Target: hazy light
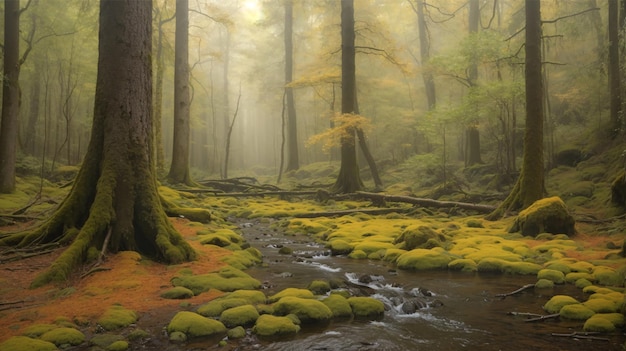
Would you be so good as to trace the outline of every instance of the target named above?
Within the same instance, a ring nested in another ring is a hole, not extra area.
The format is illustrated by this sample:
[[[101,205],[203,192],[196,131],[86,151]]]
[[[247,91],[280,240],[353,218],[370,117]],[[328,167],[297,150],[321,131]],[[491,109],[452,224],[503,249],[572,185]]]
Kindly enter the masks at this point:
[[[243,11],[244,13],[246,18],[251,21],[255,22],[261,19],[262,16],[261,5],[259,0],[245,0],[243,3]]]

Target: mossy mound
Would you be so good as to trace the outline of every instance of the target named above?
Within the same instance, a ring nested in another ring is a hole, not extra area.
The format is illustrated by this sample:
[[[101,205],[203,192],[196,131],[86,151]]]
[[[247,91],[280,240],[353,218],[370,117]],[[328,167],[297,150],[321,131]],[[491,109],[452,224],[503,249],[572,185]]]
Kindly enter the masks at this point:
[[[599,313],[593,316],[596,318],[601,318],[605,319],[609,321],[617,328],[621,328],[625,326],[625,316],[621,313]]]
[[[582,304],[570,304],[562,307],[559,312],[560,317],[575,320],[586,320],[595,314],[593,310]]]
[[[384,304],[380,301],[376,299],[369,297],[351,297],[347,299],[352,309],[352,312],[356,318],[361,318],[376,319],[382,317],[384,313]]]
[[[249,303],[253,305],[266,303],[267,298],[263,292],[256,290],[236,290],[221,298],[226,299],[243,299]]]
[[[569,283],[574,283],[580,279],[585,279],[589,281],[594,282],[596,281],[596,279],[592,274],[585,272],[571,272],[565,275],[565,281]]]
[[[466,272],[475,272],[478,270],[476,262],[474,260],[466,258],[462,258],[460,259],[456,259],[452,261],[448,264],[448,268],[451,270]]]
[[[415,249],[398,256],[397,263],[398,268],[408,270],[420,270],[443,269],[447,269],[448,265],[453,259],[445,252],[441,251],[422,249]]]
[[[183,333],[190,338],[207,336],[226,333],[226,327],[219,321],[201,316],[201,315],[193,312],[185,311],[179,311],[173,318],[167,326],[167,333],[179,332]]]
[[[310,290],[306,289],[292,288],[287,288],[269,297],[268,300],[271,303],[275,302],[279,300],[284,297],[290,296],[291,297],[295,297],[311,299],[314,298],[314,294]]]
[[[43,334],[40,338],[41,340],[50,342],[58,346],[65,345],[70,345],[74,346],[82,344],[85,340],[85,335],[80,331],[76,329],[72,328],[59,328],[53,329]]]
[[[610,299],[600,297],[598,298],[591,298],[583,303],[583,305],[597,313],[612,313],[619,312],[620,308],[620,303]]]
[[[588,280],[584,278],[580,278],[575,281],[575,286],[578,288],[583,289],[588,286],[592,285],[593,283]]]
[[[347,318],[352,317],[352,308],[350,304],[347,299],[343,296],[339,294],[332,294],[321,301],[331,310],[333,318]]]
[[[106,349],[107,348],[114,343],[118,341],[124,340],[124,336],[115,334],[95,334],[89,341],[90,344],[98,347],[102,349]]]
[[[240,298],[218,298],[207,303],[202,305],[198,308],[197,313],[203,316],[208,317],[218,317],[226,310],[237,307],[249,304],[247,300]]]
[[[413,225],[408,227],[392,242],[397,245],[398,248],[404,249],[409,251],[417,248],[428,249],[442,246],[442,242],[446,242],[446,237],[436,232],[433,228],[423,225]]]
[[[227,331],[227,335],[229,339],[240,339],[245,337],[246,335],[246,330],[241,326],[237,326],[237,327],[230,329]]]
[[[366,255],[369,256],[374,253],[382,252],[381,259],[384,254],[384,252],[388,249],[394,248],[394,245],[388,242],[382,242],[374,240],[364,240],[364,241],[357,243],[354,248],[355,251],[359,250],[365,252]]]
[[[252,290],[260,288],[261,283],[239,269],[232,267],[226,267],[219,272],[197,275],[182,275],[172,278],[171,283],[175,286],[182,286],[192,291],[194,295],[198,295],[211,289],[215,289],[226,292],[238,290]]]
[[[51,330],[58,328],[59,326],[55,324],[36,324],[26,327],[22,334],[25,336],[32,337],[38,337]]]
[[[511,274],[528,275],[537,274],[541,270],[541,266],[537,264],[530,262],[512,262],[497,258],[484,258],[478,263],[477,268],[478,272],[497,272]]]
[[[390,262],[396,262],[398,257],[407,252],[406,250],[402,249],[397,249],[393,248],[395,249],[387,249],[382,259],[383,261]]]
[[[330,291],[331,289],[330,283],[326,281],[322,280],[315,280],[308,284],[307,289],[311,291],[313,294],[318,295],[322,295]]]
[[[201,243],[207,245],[209,244],[227,248],[234,244],[238,246],[244,243],[244,239],[240,235],[236,233],[232,230],[227,228],[220,228],[210,233],[206,233],[203,231],[198,231],[199,238]]]
[[[127,341],[123,340],[120,340],[113,343],[106,348],[107,351],[124,351],[128,349],[129,348],[129,344]]]
[[[221,261],[239,270],[243,270],[249,267],[251,267],[262,262],[262,255],[258,249],[252,247],[246,248],[248,249],[234,251],[232,255],[226,256],[221,259]]]
[[[563,295],[554,295],[543,307],[543,309],[552,314],[559,313],[562,308],[567,305],[575,304],[579,304],[581,303],[571,296]]]
[[[329,247],[333,256],[340,255],[346,255],[350,253],[353,249],[352,245],[350,245],[347,241],[339,239],[337,239],[329,242],[327,246]]]
[[[255,307],[251,305],[241,305],[243,306],[234,307],[226,310],[222,312],[220,316],[220,320],[226,327],[231,328],[237,326],[244,326],[253,325],[259,317],[259,313]]]
[[[537,279],[546,279],[551,281],[555,283],[556,284],[561,284],[565,283],[565,274],[562,272],[557,270],[549,269],[541,269],[537,274]]]
[[[525,236],[535,236],[541,233],[565,234],[570,235],[575,234],[575,220],[569,213],[565,203],[558,197],[551,197],[538,200],[526,209],[520,212],[509,231],[510,232],[520,232]]]
[[[300,326],[294,323],[291,318],[285,317],[275,316],[266,314],[260,316],[257,320],[253,328],[253,332],[258,335],[267,337],[294,334],[300,330]]]
[[[349,258],[354,259],[364,259],[368,258],[368,256],[366,252],[362,250],[353,250],[348,256]]]
[[[607,333],[612,332],[616,330],[615,326],[609,319],[601,317],[600,313],[588,318],[584,324],[583,330],[587,332],[596,332]]]
[[[126,309],[124,307],[117,305],[109,307],[98,320],[98,324],[102,326],[106,330],[114,330],[126,327],[136,322],[138,318],[138,316],[134,311]]]
[[[194,294],[191,290],[181,286],[177,286],[167,290],[160,294],[161,297],[167,299],[186,299],[190,298],[194,296]]]
[[[554,287],[554,283],[552,280],[544,279],[539,279],[535,284],[535,288],[538,289],[550,289]]]
[[[0,350],[7,351],[54,351],[58,350],[56,345],[50,342],[42,340],[36,339],[31,338],[23,336],[15,336],[6,340],[0,344]]]
[[[614,269],[609,267],[603,266],[595,266],[592,273],[596,280],[598,284],[606,286],[615,286],[617,287],[624,286],[624,277],[620,274]]]
[[[330,309],[322,302],[314,299],[294,297],[295,296],[287,296],[282,298],[274,304],[274,313],[278,315],[283,315],[294,314],[304,323],[310,323],[323,322],[329,320],[333,315]]]

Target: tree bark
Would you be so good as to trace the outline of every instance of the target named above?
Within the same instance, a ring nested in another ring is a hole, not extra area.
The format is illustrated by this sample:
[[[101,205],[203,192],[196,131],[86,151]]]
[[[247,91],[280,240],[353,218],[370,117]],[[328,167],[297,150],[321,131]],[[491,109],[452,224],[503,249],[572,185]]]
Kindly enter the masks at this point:
[[[188,42],[189,19],[188,0],[176,0],[176,23],[175,56],[174,99],[174,127],[172,161],[168,177],[171,183],[181,183],[189,185],[193,185],[189,171],[190,126],[190,106],[189,83]]]
[[[287,135],[288,139],[287,146],[287,162],[286,171],[291,171],[299,169],[298,141],[297,132],[297,121],[293,89],[287,86],[293,79],[293,0],[287,0],[285,3],[284,43],[285,47],[285,87],[287,114]]]
[[[355,62],[355,42],[354,19],[354,11],[353,0],[341,0],[341,24],[342,46],[342,115],[351,114],[355,113],[356,93]],[[350,193],[361,190],[363,186],[359,173],[357,162],[356,151],[355,128],[347,127],[341,138],[341,162],[339,175],[333,187],[333,191],[339,193]]]
[[[12,193],[15,189],[15,170],[17,145],[18,127],[18,118],[20,101],[19,80],[20,67],[19,56],[19,32],[20,4],[20,0],[5,0],[4,17],[4,72],[2,102],[2,109],[0,129],[0,193]]]
[[[618,0],[609,0],[608,5],[608,22],[609,44],[609,77],[610,99],[610,111],[611,133],[615,136],[622,130],[621,101],[620,70],[619,47],[619,35]]]
[[[151,59],[151,1],[131,1],[101,0],[100,7],[99,52],[97,81],[91,139],[80,171],[68,196],[53,215],[36,230],[11,235],[0,240],[0,245],[25,246],[34,243],[57,242],[70,245],[49,268],[34,280],[32,287],[40,286],[49,282],[67,280],[74,269],[87,260],[89,251],[116,252],[122,250],[135,250],[155,260],[170,263],[177,263],[193,259],[196,253],[173,227],[165,215],[164,206],[173,209],[166,201],[162,207],[154,173],[151,101],[152,96]],[[108,246],[103,248],[109,230],[111,234]]]
[[[155,55],[156,69],[153,109],[155,155],[156,157],[156,169],[159,174],[163,174],[165,171],[165,160],[162,136],[162,115],[163,93],[164,56],[163,51],[163,25],[175,18],[175,16],[165,19],[162,18],[161,9],[157,9],[157,35],[156,42],[157,46]]]
[[[418,20],[418,24],[420,47],[420,56],[422,66],[426,66],[430,58],[430,42],[428,34],[428,30],[424,14],[424,0],[416,0],[416,9]],[[436,102],[436,89],[433,74],[427,69],[422,70],[422,76],[424,84],[427,101],[428,110],[434,109]]]

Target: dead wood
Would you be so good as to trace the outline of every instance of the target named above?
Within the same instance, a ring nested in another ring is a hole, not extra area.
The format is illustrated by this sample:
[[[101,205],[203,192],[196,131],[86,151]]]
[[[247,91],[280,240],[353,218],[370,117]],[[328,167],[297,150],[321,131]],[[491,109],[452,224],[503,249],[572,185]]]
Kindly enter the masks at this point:
[[[556,318],[560,316],[559,312],[555,314],[545,315],[541,315],[537,317],[533,318],[529,318],[523,321],[526,322],[533,322],[540,321],[548,319]]]
[[[390,195],[366,192],[358,192],[354,195],[359,198],[363,198],[368,199],[374,202],[400,202],[423,206],[425,207],[446,208],[457,208],[475,211],[482,213],[490,213],[497,208],[494,206],[481,204],[447,201],[442,201],[431,199],[397,195]]]
[[[353,214],[356,213],[363,213],[371,215],[378,215],[392,213],[404,213],[408,212],[412,210],[411,208],[368,208],[366,209],[357,209],[345,210],[331,211],[311,212],[295,214],[294,217],[299,218],[307,218],[330,217],[335,217]]]
[[[505,298],[505,297],[514,295],[519,293],[527,289],[534,288],[535,286],[534,282],[533,284],[529,284],[525,285],[518,289],[509,293],[500,294],[494,295],[497,297],[501,297]]]
[[[594,332],[573,332],[571,333],[564,334],[558,333],[554,333],[550,334],[553,336],[562,337],[570,337],[578,339],[596,340],[603,341],[610,341],[610,339],[609,338],[597,337],[592,335],[597,335],[600,333]]]
[[[48,249],[50,250],[46,250],[28,253],[20,253],[4,258],[6,257],[0,257],[0,263],[4,263],[16,261],[24,259],[41,255],[43,255],[54,252],[57,249]]]

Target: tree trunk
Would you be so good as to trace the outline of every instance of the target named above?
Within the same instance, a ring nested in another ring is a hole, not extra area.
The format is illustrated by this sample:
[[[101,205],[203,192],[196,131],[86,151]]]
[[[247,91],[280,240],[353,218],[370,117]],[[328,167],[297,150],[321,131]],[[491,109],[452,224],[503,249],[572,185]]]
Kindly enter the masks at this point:
[[[466,149],[465,166],[471,166],[475,164],[479,164],[483,163],[480,152],[480,135],[477,126],[471,126],[466,129]]]
[[[416,8],[418,19],[418,23],[420,46],[420,55],[422,67],[423,66],[427,65],[430,58],[430,42],[424,14],[424,0],[417,0]],[[422,76],[425,88],[428,110],[434,109],[436,102],[436,92],[434,80],[432,73],[427,69],[422,70]]]
[[[621,114],[621,97],[620,74],[619,45],[619,35],[618,0],[609,0],[608,5],[608,22],[609,44],[609,75],[610,97],[610,111],[611,131],[612,135],[616,135],[620,132],[622,127]]]
[[[479,130],[477,127],[478,122],[474,119],[466,128],[466,149],[464,154],[465,156],[465,166],[471,166],[478,163],[482,163],[480,152],[480,145]],[[480,11],[479,0],[470,0],[469,3],[468,29],[470,35],[474,35],[478,34],[480,15]],[[472,61],[468,68],[468,81],[471,89],[477,85],[478,75],[478,70],[477,63]],[[474,113],[477,113],[474,108]]]
[[[223,133],[224,138],[223,142],[224,148],[224,158],[227,149],[229,149],[229,145],[226,145],[227,141],[225,136],[229,134],[230,120],[230,115],[229,84],[229,74],[230,52],[230,29],[227,27],[225,27],[225,37],[223,60],[223,73],[222,71],[223,79],[222,83],[223,85],[222,91],[223,97],[223,109],[222,113]],[[221,172],[223,179],[227,179],[227,170],[223,168]]]
[[[4,72],[2,102],[2,109],[0,129],[0,193],[12,193],[15,189],[15,170],[18,128],[18,118],[20,101],[19,82],[20,63],[19,60],[19,34],[20,0],[5,0],[4,17]]]
[[[508,211],[524,209],[543,197],[544,183],[543,138],[543,95],[541,49],[541,24],[540,1],[532,0],[525,0],[526,21],[525,66],[526,118],[526,124],[524,134],[524,150],[521,173],[513,189],[509,195],[497,209],[487,216],[487,219],[498,219]]]
[[[189,27],[188,10],[188,0],[176,0],[176,23],[175,56],[174,99],[174,127],[172,161],[168,177],[171,183],[181,183],[189,185],[193,184],[190,177],[189,168],[190,128],[190,105],[189,82],[188,43],[188,31]]]
[[[34,287],[54,281],[65,281],[72,271],[87,260],[88,252],[96,250],[115,252],[122,250],[135,250],[151,258],[162,262],[177,263],[193,259],[196,253],[168,221],[160,201],[154,171],[154,161],[152,156],[151,73],[151,1],[132,1],[102,0],[100,4],[99,52],[97,81],[91,139],[82,167],[69,194],[54,215],[38,228],[30,232],[18,233],[0,240],[0,245],[24,245],[57,241],[69,246],[46,271],[38,276],[33,283]],[[172,209],[171,204],[163,203],[168,209]],[[103,247],[108,235],[108,247]]]
[[[287,146],[287,162],[286,171],[298,170],[299,166],[298,144],[297,131],[297,122],[295,104],[294,100],[293,89],[285,86],[287,114],[287,135],[288,139]],[[285,3],[285,28],[284,32],[285,58],[285,85],[288,85],[293,79],[293,0],[287,0]]]
[[[33,156],[37,155],[36,149],[37,147],[36,127],[39,119],[41,89],[42,83],[38,81],[31,85],[31,87],[28,117],[26,128],[23,132],[23,137],[24,143],[22,146],[22,150],[27,154]],[[34,77],[41,77],[42,72],[41,68],[41,64],[39,60],[35,60],[35,70]]]
[[[342,45],[342,114],[353,114],[355,110],[356,94],[355,61],[355,42],[354,19],[354,11],[353,0],[341,0],[341,23]],[[363,186],[359,173],[358,164],[357,166],[355,131],[354,127],[347,127],[341,138],[341,163],[339,175],[333,187],[333,192],[344,193],[350,193],[361,190]]]
[[[163,174],[165,171],[165,160],[162,136],[162,115],[163,93],[164,56],[163,51],[163,25],[173,19],[174,16],[163,20],[160,8],[157,13],[157,19],[158,23],[157,27],[156,50],[156,70],[153,108],[154,134],[155,142],[156,169],[159,174]]]

